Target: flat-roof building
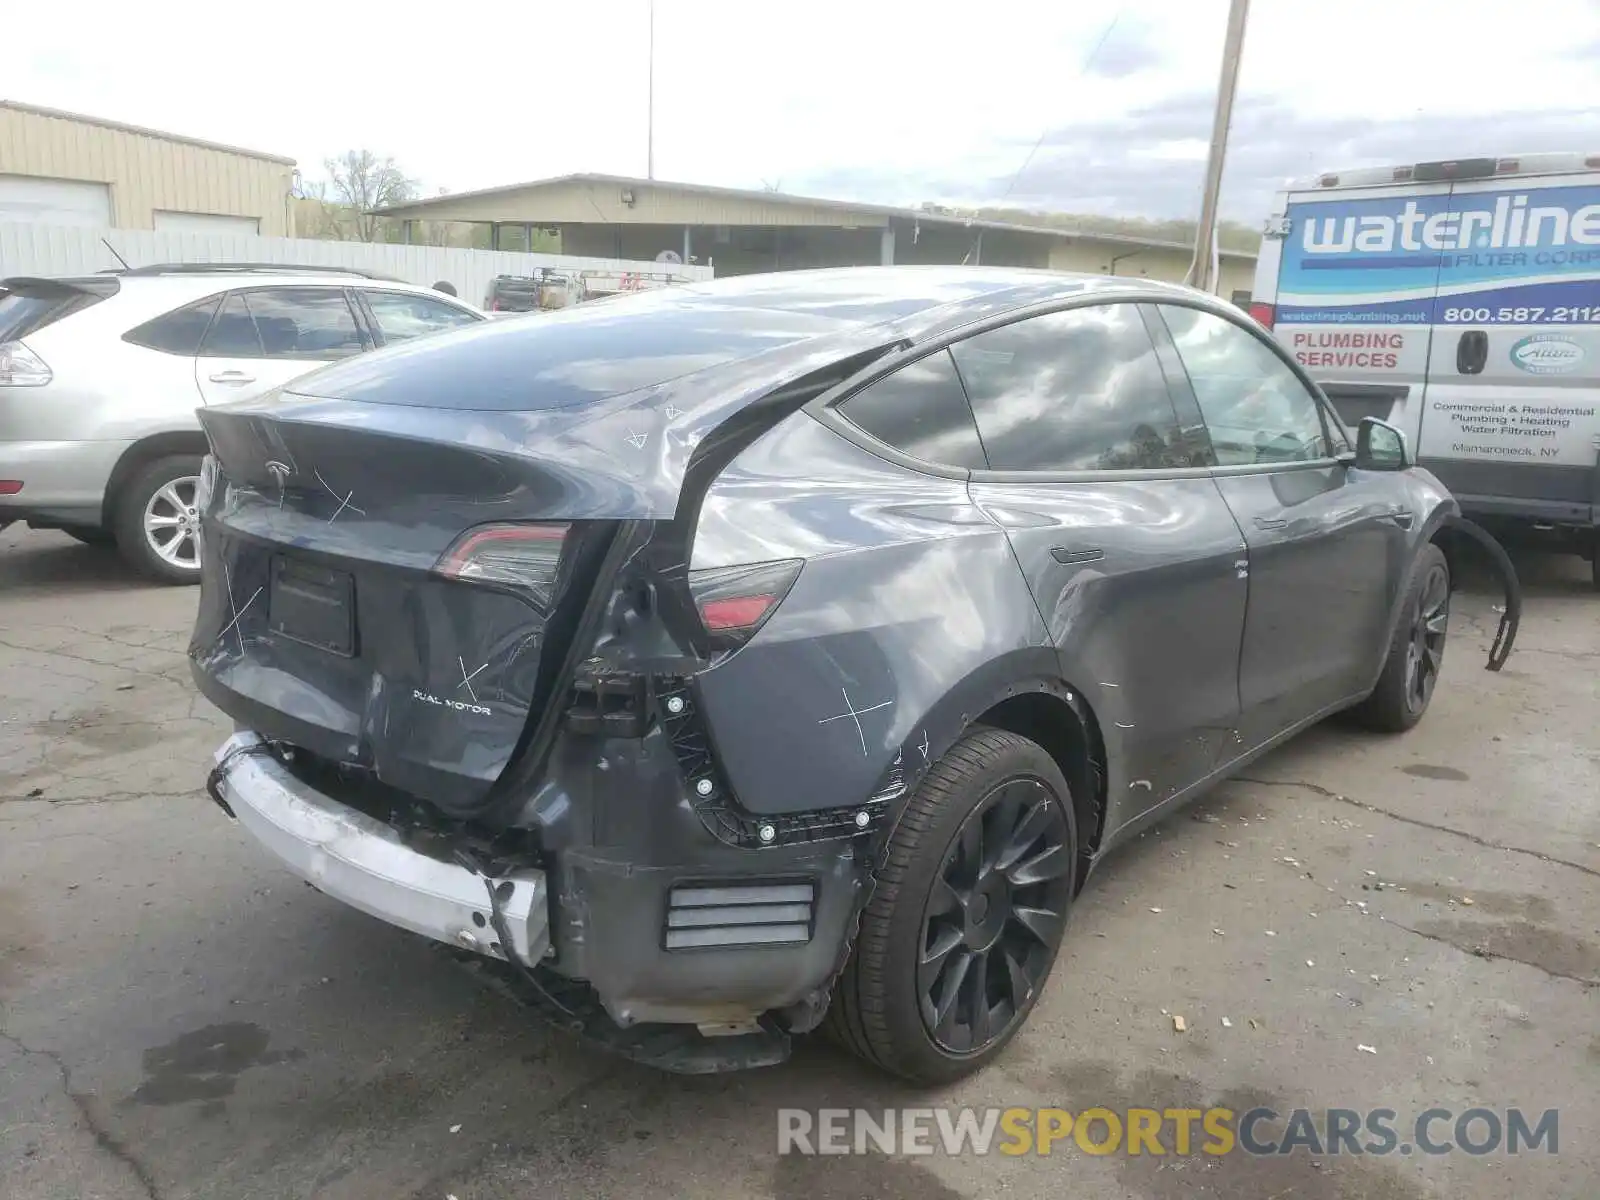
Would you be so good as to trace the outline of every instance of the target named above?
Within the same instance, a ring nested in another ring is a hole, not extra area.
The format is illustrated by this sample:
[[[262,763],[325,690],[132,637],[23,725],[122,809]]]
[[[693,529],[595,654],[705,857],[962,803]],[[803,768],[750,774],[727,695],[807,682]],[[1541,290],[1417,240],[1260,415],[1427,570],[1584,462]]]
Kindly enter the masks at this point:
[[[1179,281],[1187,274],[1193,248],[1175,241],[975,219],[953,213],[599,174],[575,174],[388,206],[381,213],[400,219],[488,224],[494,245],[522,249],[539,229],[559,233],[563,253],[640,260],[666,258],[712,265],[717,276],[764,271],[869,264],[981,264],[1048,268]],[[1226,250],[1222,255],[1222,295],[1250,288],[1256,255]]]

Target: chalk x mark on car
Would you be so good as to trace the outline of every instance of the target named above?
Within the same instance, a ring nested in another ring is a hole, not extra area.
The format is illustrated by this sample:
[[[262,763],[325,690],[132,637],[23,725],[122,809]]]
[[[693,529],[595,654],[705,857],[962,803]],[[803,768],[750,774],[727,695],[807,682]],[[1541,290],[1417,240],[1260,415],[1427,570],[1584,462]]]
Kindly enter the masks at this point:
[[[474,704],[479,702],[475,690],[472,685],[472,680],[490,665],[486,662],[471,673],[467,672],[462,658],[458,656],[458,663],[462,677],[461,681],[457,686],[457,692],[464,686]]]
[[[887,700],[863,709],[856,709],[848,694],[847,688],[840,686],[847,711],[819,720],[817,724],[822,725],[845,719],[852,719],[861,745],[862,755],[866,756],[868,752],[863,727],[859,718],[869,713],[890,707],[894,701]]]
[[[327,523],[331,525],[347,508],[351,511],[364,516],[365,510],[351,503],[354,494],[353,489],[346,493],[343,497],[321,476],[320,472],[314,468],[314,475],[317,479],[333,498],[340,501],[339,505],[328,519]]]
[[[216,639],[219,644],[231,630],[238,639],[240,655],[244,654],[242,631],[239,627],[241,619],[262,593],[264,587],[258,586],[242,607],[236,603],[232,585],[231,576],[226,563],[223,563],[228,598],[233,617],[221,630]]]

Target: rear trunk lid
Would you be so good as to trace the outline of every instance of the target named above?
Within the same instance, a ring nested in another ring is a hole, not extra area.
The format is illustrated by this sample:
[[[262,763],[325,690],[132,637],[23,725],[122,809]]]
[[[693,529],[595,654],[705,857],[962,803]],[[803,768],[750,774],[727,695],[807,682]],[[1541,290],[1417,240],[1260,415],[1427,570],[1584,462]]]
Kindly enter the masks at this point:
[[[595,566],[618,523],[608,520],[530,520],[561,508],[559,481],[512,455],[358,429],[209,411],[202,416],[215,452],[205,518],[205,580],[191,652],[200,689],[228,713],[269,737],[292,743],[332,762],[351,765],[450,811],[466,811],[484,802],[548,687],[547,636],[567,624],[593,584]]]
[[[204,537],[202,596],[190,652],[197,685],[215,704],[248,727],[463,816],[479,810],[543,713],[566,696],[563,672],[583,612],[602,585],[602,563],[618,535],[674,516],[688,460],[703,438],[755,396],[867,335],[815,340],[838,324],[802,314],[764,313],[758,329],[714,311],[689,322],[649,319],[652,301],[629,299],[629,338],[603,328],[617,318],[574,310],[534,322],[492,323],[352,359],[296,381],[291,391],[200,412],[212,449],[201,491]]]

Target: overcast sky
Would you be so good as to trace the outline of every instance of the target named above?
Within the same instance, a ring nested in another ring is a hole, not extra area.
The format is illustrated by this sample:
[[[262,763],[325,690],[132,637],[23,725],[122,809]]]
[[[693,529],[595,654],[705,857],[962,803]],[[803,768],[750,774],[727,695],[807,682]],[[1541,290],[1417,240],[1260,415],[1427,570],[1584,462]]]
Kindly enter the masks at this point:
[[[1198,200],[1227,0],[1133,0],[1121,5],[1012,0],[949,4],[934,0],[807,0],[795,4],[730,0],[656,0],[655,169],[659,178],[892,203],[997,203],[1108,215],[1193,216]],[[86,15],[75,5],[17,4],[8,11],[1,86],[7,98],[92,114],[294,157],[308,179],[320,176],[324,158],[355,146],[394,156],[432,195],[586,170],[643,176],[646,166],[648,0],[481,0],[475,5],[232,5],[149,0]],[[1255,224],[1281,179],[1333,167],[1551,149],[1600,150],[1600,0],[1253,0],[1224,193],[1224,214]]]

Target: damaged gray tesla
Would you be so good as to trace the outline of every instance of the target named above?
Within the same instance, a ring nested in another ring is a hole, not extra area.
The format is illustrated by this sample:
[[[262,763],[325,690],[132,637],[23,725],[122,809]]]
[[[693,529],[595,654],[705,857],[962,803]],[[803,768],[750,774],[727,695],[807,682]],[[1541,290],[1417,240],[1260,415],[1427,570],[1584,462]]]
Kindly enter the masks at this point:
[[[262,399],[201,410],[211,449],[201,480],[205,575],[190,656],[197,686],[237,722],[209,777],[212,796],[287,866],[339,901],[443,943],[543,1011],[617,1051],[675,1070],[707,1071],[781,1061],[792,1036],[824,1024],[868,1061],[913,1080],[948,1080],[990,1061],[1020,1028],[1049,977],[1076,893],[1111,847],[1307,725],[1346,708],[1380,730],[1401,731],[1422,718],[1439,677],[1449,617],[1451,499],[1385,423],[1366,421],[1352,444],[1310,381],[1254,323],[1210,296],[1158,283],[987,268],[872,268],[749,277],[661,290],[529,320],[485,324],[335,364]]]

